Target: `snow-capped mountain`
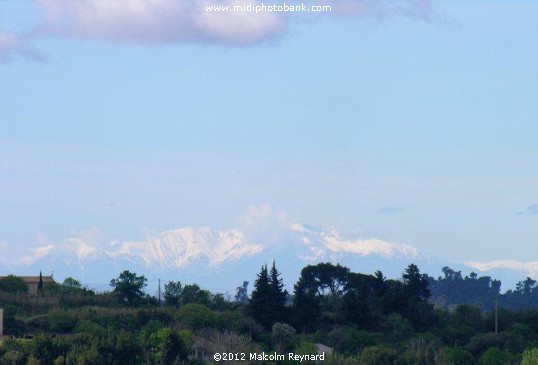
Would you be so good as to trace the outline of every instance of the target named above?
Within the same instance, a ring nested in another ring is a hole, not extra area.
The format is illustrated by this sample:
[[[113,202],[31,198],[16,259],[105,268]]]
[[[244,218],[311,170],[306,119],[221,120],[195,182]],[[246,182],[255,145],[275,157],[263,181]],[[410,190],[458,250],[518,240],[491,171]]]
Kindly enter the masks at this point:
[[[411,245],[392,242],[376,238],[356,238],[343,234],[333,227],[316,227],[296,222],[284,214],[272,212],[268,207],[263,206],[253,210],[239,220],[238,228],[228,229],[214,229],[207,227],[187,227],[154,233],[146,233],[144,238],[134,241],[122,241],[107,239],[96,230],[87,231],[59,242],[52,242],[41,238],[35,246],[23,249],[0,242],[0,248],[4,253],[0,258],[4,273],[35,274],[40,271],[46,274],[53,272],[58,281],[71,276],[98,290],[108,290],[110,280],[124,270],[130,270],[148,278],[150,288],[155,288],[158,278],[163,281],[178,280],[184,283],[197,283],[212,290],[232,293],[244,280],[253,282],[262,265],[276,261],[288,288],[292,288],[304,266],[321,262],[341,263],[356,272],[371,273],[380,269],[387,277],[398,278],[409,263],[416,263],[422,271],[434,276],[440,275],[442,266],[448,266],[467,273],[473,270],[486,272],[489,268],[476,263],[465,265],[446,262],[421,252]],[[508,278],[504,283],[511,287],[516,281],[516,277],[525,278],[519,273],[512,271],[510,275],[504,275],[499,279]]]
[[[357,271],[370,272],[390,266],[397,267],[395,274],[399,274],[409,262],[428,263],[432,261],[430,257],[421,253],[413,246],[385,241],[380,239],[352,239],[344,237],[333,227],[314,227],[296,223],[292,223],[274,230],[270,236],[265,228],[260,232],[247,226],[242,229],[217,230],[206,227],[186,227],[147,235],[144,240],[117,242],[119,241],[99,242],[89,237],[71,237],[59,243],[45,242],[11,259],[10,269],[20,272],[41,271],[46,273],[53,272],[60,280],[68,276],[72,276],[101,289],[122,270],[129,269],[150,278],[160,278],[164,280],[179,280],[183,282],[197,282],[206,287],[231,290],[244,280],[253,281],[261,265],[276,260],[278,266],[284,273],[289,287],[297,280],[300,270],[308,264],[327,261],[342,263]],[[387,265],[387,260],[391,261],[393,265]]]

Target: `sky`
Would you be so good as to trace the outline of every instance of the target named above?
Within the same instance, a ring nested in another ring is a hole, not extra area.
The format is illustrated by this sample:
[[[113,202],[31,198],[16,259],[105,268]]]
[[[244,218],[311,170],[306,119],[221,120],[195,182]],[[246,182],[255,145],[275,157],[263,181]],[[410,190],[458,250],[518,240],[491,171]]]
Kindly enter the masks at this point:
[[[88,229],[99,229],[107,239],[136,240],[147,230],[160,231],[188,226],[233,227],[250,207],[270,206],[310,225],[331,225],[363,239],[375,238],[412,245],[421,251],[453,262],[513,260],[518,266],[535,260],[538,232],[538,24],[538,1],[327,0],[333,11],[316,15],[294,13],[228,14],[205,12],[204,5],[241,3],[237,1],[115,0],[3,0],[0,4],[0,242],[8,246],[32,246],[43,237],[56,242]]]

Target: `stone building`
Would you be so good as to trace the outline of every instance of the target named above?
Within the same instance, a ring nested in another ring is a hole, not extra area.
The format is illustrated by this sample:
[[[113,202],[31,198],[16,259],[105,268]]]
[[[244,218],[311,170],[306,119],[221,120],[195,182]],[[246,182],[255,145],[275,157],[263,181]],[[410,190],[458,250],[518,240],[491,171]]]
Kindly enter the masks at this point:
[[[28,285],[28,293],[31,295],[37,295],[38,293],[38,289],[40,280],[40,276],[18,276],[21,279]],[[55,282],[52,276],[41,276],[41,279],[44,286],[48,283],[55,283]],[[0,279],[5,278],[5,276],[0,276]]]

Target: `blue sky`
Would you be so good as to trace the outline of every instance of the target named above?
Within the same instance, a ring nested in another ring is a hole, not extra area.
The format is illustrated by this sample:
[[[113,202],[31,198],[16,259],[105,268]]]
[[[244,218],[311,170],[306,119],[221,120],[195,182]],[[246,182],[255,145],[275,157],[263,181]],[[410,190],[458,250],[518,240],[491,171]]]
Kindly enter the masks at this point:
[[[102,25],[83,24],[61,0],[17,1],[3,0],[0,7],[0,242],[31,246],[40,234],[58,241],[84,229],[98,228],[114,239],[137,239],[144,229],[162,230],[186,226],[231,227],[253,205],[267,204],[313,225],[331,224],[365,238],[373,237],[410,244],[425,252],[457,262],[504,260],[534,261],[538,215],[532,205],[538,203],[538,48],[537,1],[401,1],[398,9],[384,1],[335,0],[333,13],[314,17],[266,14],[237,27],[241,19],[211,18],[207,24],[177,11],[155,26],[153,17],[131,18],[106,7]],[[359,12],[337,12],[339,5],[360,4]]]

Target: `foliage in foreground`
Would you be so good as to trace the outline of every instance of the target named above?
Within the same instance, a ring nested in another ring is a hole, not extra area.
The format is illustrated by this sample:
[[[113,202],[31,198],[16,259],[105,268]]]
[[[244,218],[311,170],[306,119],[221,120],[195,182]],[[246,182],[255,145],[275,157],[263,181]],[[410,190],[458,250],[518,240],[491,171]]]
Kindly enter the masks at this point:
[[[399,281],[386,279],[380,271],[370,275],[352,272],[348,267],[326,263],[304,267],[291,295],[284,288],[283,280],[274,263],[270,269],[266,266],[261,268],[249,298],[246,281],[239,287],[233,302],[218,294],[214,294],[194,284],[184,285],[178,280],[165,284],[164,304],[144,293],[145,277],[126,271],[111,281],[112,292],[96,293],[84,287],[77,280],[69,278],[61,284],[47,284],[38,297],[29,296],[17,280],[9,277],[8,284],[0,282],[0,305],[4,308],[6,333],[16,337],[4,339],[0,344],[0,364],[78,365],[83,364],[125,364],[139,365],[198,364],[211,362],[211,354],[218,352],[268,352],[308,354],[316,353],[321,343],[333,352],[326,355],[326,364],[391,365],[487,365],[538,364],[538,309],[500,310],[497,317],[499,333],[494,333],[496,315],[482,306],[464,304],[448,309],[435,309],[431,301],[431,278],[421,273],[416,265],[408,265]],[[517,290],[532,296],[534,286],[528,280],[520,283]],[[461,277],[445,269],[447,277],[442,285],[453,285]],[[490,289],[493,282],[472,276],[466,285],[489,283]]]

